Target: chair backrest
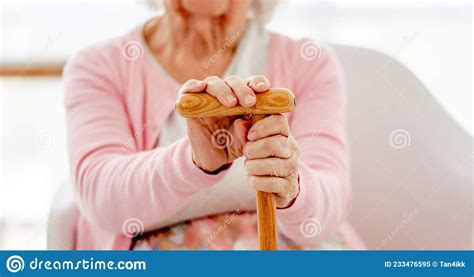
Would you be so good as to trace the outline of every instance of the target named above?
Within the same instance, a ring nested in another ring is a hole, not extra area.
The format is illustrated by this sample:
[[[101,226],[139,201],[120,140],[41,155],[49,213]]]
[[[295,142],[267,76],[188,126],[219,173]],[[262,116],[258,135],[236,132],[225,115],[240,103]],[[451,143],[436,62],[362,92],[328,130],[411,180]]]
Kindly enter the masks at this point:
[[[338,45],[333,45],[346,74],[348,101],[348,132],[352,155],[353,210],[349,219],[370,249],[472,249],[472,223],[473,213],[472,198],[472,137],[449,116],[412,72],[395,60],[381,53],[367,49]]]
[[[53,203],[48,216],[47,233],[47,249],[52,250],[75,250],[75,240],[76,228],[79,217],[79,210],[75,202],[73,188],[69,181],[65,181],[60,187],[53,200]]]

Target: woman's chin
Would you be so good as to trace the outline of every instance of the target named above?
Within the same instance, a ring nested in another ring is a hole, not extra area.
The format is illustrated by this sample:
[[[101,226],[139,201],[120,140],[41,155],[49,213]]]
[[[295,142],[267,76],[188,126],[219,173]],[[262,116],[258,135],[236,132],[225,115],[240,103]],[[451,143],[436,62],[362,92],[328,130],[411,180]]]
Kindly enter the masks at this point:
[[[220,16],[226,13],[229,7],[229,0],[209,0],[205,1],[199,0],[181,0],[181,5],[185,11],[191,14],[201,16],[209,16],[207,17],[216,16]]]

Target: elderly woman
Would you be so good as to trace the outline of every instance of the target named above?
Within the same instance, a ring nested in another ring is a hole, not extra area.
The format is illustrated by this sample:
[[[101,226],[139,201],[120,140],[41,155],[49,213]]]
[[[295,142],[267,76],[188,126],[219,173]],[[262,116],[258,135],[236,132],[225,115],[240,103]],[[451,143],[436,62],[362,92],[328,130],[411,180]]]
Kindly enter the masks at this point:
[[[255,189],[276,194],[279,249],[358,248],[362,245],[346,220],[351,203],[351,191],[349,177],[349,152],[345,134],[345,104],[342,76],[337,62],[330,50],[308,40],[296,40],[264,30],[263,24],[273,5],[271,1],[243,0],[164,0],[165,13],[122,36],[87,48],[76,54],[67,64],[64,75],[71,170],[81,215],[76,232],[76,249],[257,249],[257,220],[255,212]],[[272,87],[286,87],[293,91],[298,101],[295,111],[288,115],[275,115],[267,117],[252,126],[248,117],[223,117],[185,120],[175,114],[174,105],[179,93],[198,92],[211,94],[227,107],[238,105],[250,107],[256,103],[256,95]],[[227,136],[225,145],[216,145],[216,136]]]

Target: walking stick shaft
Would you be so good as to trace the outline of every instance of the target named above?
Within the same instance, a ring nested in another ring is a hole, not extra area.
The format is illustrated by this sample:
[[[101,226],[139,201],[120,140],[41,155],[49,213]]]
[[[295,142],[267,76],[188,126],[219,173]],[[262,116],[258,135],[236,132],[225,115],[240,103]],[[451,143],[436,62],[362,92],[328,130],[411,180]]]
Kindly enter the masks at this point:
[[[276,209],[275,196],[273,193],[269,193],[261,191],[257,191],[257,204],[258,226],[258,234],[260,250],[278,250],[277,240],[276,217]],[[264,115],[252,115],[252,122],[253,124],[265,117]]]

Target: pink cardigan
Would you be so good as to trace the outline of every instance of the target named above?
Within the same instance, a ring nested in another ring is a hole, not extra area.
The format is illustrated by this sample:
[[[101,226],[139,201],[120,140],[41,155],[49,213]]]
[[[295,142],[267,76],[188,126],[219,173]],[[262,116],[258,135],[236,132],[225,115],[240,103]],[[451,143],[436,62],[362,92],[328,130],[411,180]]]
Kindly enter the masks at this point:
[[[174,107],[177,96],[179,85],[160,69],[150,55],[143,54],[139,44],[144,45],[141,28],[136,28],[125,35],[84,49],[70,59],[64,71],[65,101],[67,112],[68,139],[71,171],[78,203],[81,213],[76,232],[76,249],[130,249],[131,239],[123,234],[123,223],[132,218],[139,218],[146,230],[151,230],[156,222],[171,216],[195,193],[203,188],[212,186],[224,177],[225,171],[217,175],[207,175],[192,163],[189,140],[184,138],[163,149],[154,149],[161,128]],[[269,79],[273,87],[288,87],[295,93],[297,100],[296,110],[289,116],[291,131],[300,147],[300,193],[295,202],[290,208],[277,211],[279,230],[286,236],[301,245],[315,245],[332,233],[338,232],[349,248],[363,248],[362,244],[356,234],[346,222],[351,203],[349,152],[345,131],[345,101],[342,74],[335,56],[327,46],[321,49],[319,57],[306,56],[303,48],[309,44],[308,40],[294,40],[272,32],[264,75]],[[317,236],[308,236],[305,230],[316,220],[320,223],[321,233]],[[134,58],[124,53],[126,44],[138,46],[138,55]]]

